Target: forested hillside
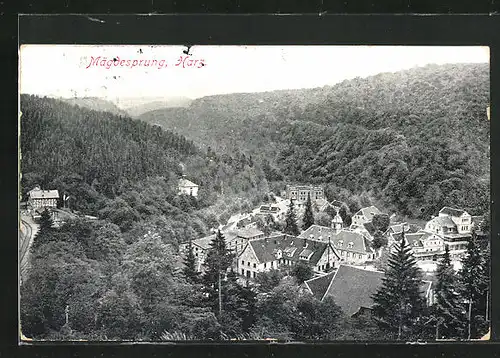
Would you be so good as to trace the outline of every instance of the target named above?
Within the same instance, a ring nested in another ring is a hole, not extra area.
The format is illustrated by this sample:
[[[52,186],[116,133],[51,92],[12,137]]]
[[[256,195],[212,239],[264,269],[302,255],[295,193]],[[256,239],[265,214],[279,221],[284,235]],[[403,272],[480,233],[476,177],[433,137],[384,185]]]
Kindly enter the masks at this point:
[[[158,215],[167,213],[181,215],[193,210],[202,210],[210,213],[210,224],[214,225],[220,216],[228,217],[236,208],[226,207],[222,210],[206,210],[221,201],[235,203],[234,196],[249,198],[247,205],[261,198],[267,185],[261,170],[243,152],[235,152],[231,156],[202,151],[183,136],[142,122],[104,112],[93,111],[70,105],[54,99],[23,95],[21,99],[21,168],[22,176],[21,187],[23,195],[38,183],[44,188],[56,189],[71,196],[70,207],[88,214],[108,217],[123,229],[128,229],[143,219],[154,220]],[[183,168],[189,178],[201,186],[199,200],[193,201],[187,197],[177,195],[177,183]],[[206,229],[198,228],[196,234],[203,234]],[[184,220],[182,224],[190,227],[189,220]],[[221,196],[221,184],[226,188]]]
[[[147,122],[157,124],[218,150],[229,152],[242,147],[261,163],[269,181],[282,179],[325,184],[330,197],[341,196],[343,200],[351,200],[351,210],[371,202],[410,217],[427,219],[444,205],[463,207],[470,212],[480,214],[488,211],[489,193],[489,124],[485,110],[489,103],[489,68],[487,64],[450,64],[441,66],[435,65],[344,81],[334,86],[311,89],[211,96],[193,101],[189,108],[156,110],[140,117]]]
[[[113,102],[99,98],[95,97],[79,97],[75,98],[64,98],[60,100],[70,104],[75,105],[93,110],[107,112],[118,115],[124,116],[128,116],[128,113],[116,106]]]

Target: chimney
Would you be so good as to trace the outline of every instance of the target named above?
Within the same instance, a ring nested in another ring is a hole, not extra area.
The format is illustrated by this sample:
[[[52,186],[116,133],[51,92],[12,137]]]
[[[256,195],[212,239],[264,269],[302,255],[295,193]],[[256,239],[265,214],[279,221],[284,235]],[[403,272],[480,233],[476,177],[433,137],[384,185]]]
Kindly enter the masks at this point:
[[[303,247],[306,248],[308,244],[307,245],[307,241],[304,237],[303,242]]]

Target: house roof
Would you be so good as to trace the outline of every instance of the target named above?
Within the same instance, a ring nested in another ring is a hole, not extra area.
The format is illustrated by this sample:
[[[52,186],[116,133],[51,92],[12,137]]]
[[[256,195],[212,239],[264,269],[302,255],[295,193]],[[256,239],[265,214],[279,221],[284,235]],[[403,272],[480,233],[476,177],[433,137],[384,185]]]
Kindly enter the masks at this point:
[[[363,224],[364,229],[371,235],[373,236],[377,230],[374,225],[373,225],[371,221]]]
[[[304,282],[306,287],[307,287],[316,299],[321,300],[325,293],[336,271],[333,271],[325,275],[310,279]]]
[[[438,225],[442,227],[456,227],[456,225],[453,221],[449,216],[438,216],[429,221],[434,224]]]
[[[449,207],[444,207],[438,212],[440,213],[448,215],[455,217],[458,217],[465,213],[466,213],[466,211],[462,209],[453,208]]]
[[[480,225],[481,223],[485,221],[485,220],[484,216],[472,216],[471,219],[472,219],[472,223],[476,225]]]
[[[244,228],[240,229],[234,231],[238,237],[245,238],[245,239],[249,239],[265,234],[260,230],[255,228],[249,227],[248,228]]]
[[[369,243],[369,241],[363,233],[347,230],[341,230],[340,232],[336,233],[335,229],[328,227],[316,225],[313,225],[299,235],[299,238],[304,238],[323,241],[328,241],[328,237],[330,237],[330,241],[335,248],[363,254],[368,253],[372,253],[374,252]],[[352,242],[352,247],[347,246]]]
[[[281,250],[283,254],[283,258],[289,259],[293,261],[299,261],[299,257],[305,248],[312,251],[312,255],[309,259],[310,264],[315,265],[320,259],[327,248],[328,243],[296,237],[283,234],[273,236],[249,241],[249,245],[253,250],[257,258],[260,263],[268,262],[276,260],[275,253],[279,250]],[[304,248],[304,241],[308,245]],[[334,253],[338,258],[338,254]]]
[[[322,299],[328,297],[332,297],[337,305],[339,305],[346,314],[350,316],[358,312],[361,307],[371,308],[374,304],[372,297],[377,291],[382,284],[385,272],[368,270],[357,267],[341,264],[333,276],[329,285]],[[429,281],[422,280],[421,289],[423,295],[427,296],[432,283]]]
[[[370,207],[366,207],[359,210],[355,215],[361,215],[368,219],[370,221],[372,220],[374,215],[381,214],[380,210],[374,206],[368,206]]]
[[[371,308],[373,304],[372,295],[376,293],[379,287],[381,286],[384,273],[380,271],[371,271],[347,265],[341,264],[333,276],[329,285],[322,299],[328,297],[332,297],[337,305],[348,315],[351,316],[357,312],[362,307]]]
[[[402,233],[404,228],[405,232],[409,231],[409,225],[406,223],[400,223],[389,226],[389,227],[387,231],[389,232],[390,231],[393,233]]]
[[[334,200],[331,202],[330,203],[331,206],[341,208],[344,204],[344,203],[338,200]]]
[[[57,199],[59,198],[59,194],[58,190],[43,190],[36,188],[29,192],[29,198],[32,199]]]
[[[182,179],[179,179],[179,187],[198,187],[198,185],[184,178],[180,178]]]
[[[213,234],[211,235],[193,240],[192,239],[192,244],[200,247],[203,249],[209,249],[210,245],[210,244],[213,240],[215,238],[216,234]]]

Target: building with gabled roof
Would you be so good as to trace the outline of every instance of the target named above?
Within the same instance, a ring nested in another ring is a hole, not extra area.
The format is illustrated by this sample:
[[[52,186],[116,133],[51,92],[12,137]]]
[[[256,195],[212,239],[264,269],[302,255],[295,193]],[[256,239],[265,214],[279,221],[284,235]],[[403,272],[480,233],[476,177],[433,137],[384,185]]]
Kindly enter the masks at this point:
[[[375,259],[376,255],[376,251],[371,246],[370,240],[362,233],[343,229],[339,231],[333,228],[317,225],[313,225],[299,235],[300,238],[306,238],[312,240],[316,240],[324,242],[331,242],[343,262],[360,264]]]
[[[404,233],[405,242],[409,245],[416,260],[423,261],[436,261],[444,255],[445,251],[445,243],[442,237],[438,235],[421,230],[416,233]],[[393,234],[395,241],[390,245],[390,250],[395,250],[397,243],[401,241],[403,234],[402,232],[397,234]]]
[[[242,229],[234,229],[227,231],[220,230],[225,240],[227,249],[236,255],[238,255],[245,247],[248,241],[264,237],[264,233],[258,229],[252,228],[246,228]],[[192,249],[196,259],[198,271],[202,271],[202,265],[211,246],[211,242],[215,239],[216,233],[200,238],[191,241]],[[186,254],[189,246],[189,242],[185,242],[179,245],[179,252],[182,254]]]
[[[449,248],[451,257],[456,258],[460,258],[465,254],[467,245],[471,237],[471,232],[473,224],[471,215],[464,210],[448,207],[443,207],[440,211],[438,216],[433,218],[425,224],[424,231],[438,235],[442,237],[445,243]]]
[[[259,273],[279,268],[283,266],[293,266],[299,262],[307,263],[314,271],[323,272],[331,269],[340,261],[340,257],[335,251],[334,247],[329,243],[305,239],[283,234],[278,234],[271,236],[249,241],[243,251],[238,255],[237,262],[237,270],[239,274],[248,278],[256,278]]]
[[[179,180],[178,187],[178,192],[179,196],[181,194],[190,195],[194,197],[197,197],[199,186],[185,178],[184,174]]]
[[[307,281],[307,287],[309,287],[312,295],[318,297],[324,289],[321,301],[328,297],[332,297],[334,301],[349,317],[354,316],[362,310],[370,310],[374,303],[372,297],[382,285],[385,272],[370,270],[344,264],[340,264],[334,273],[325,278],[324,276],[312,279]],[[426,298],[426,304],[429,306],[434,303],[432,288],[432,282],[423,280],[421,286],[422,295]],[[329,280],[328,287],[324,290],[325,284],[325,280]]]
[[[372,205],[373,206],[366,207],[361,209],[353,215],[352,220],[352,224],[356,225],[357,226],[361,226],[365,223],[367,222],[371,222],[374,216],[382,213],[379,209]]]
[[[28,198],[27,205],[29,210],[34,210],[44,208],[56,208],[59,198],[60,198],[58,190],[42,190],[38,185],[28,192]]]
[[[319,276],[308,280],[304,282],[301,286],[315,297],[316,299],[321,300],[329,286],[332,279],[336,272],[336,270],[330,272],[325,275]]]

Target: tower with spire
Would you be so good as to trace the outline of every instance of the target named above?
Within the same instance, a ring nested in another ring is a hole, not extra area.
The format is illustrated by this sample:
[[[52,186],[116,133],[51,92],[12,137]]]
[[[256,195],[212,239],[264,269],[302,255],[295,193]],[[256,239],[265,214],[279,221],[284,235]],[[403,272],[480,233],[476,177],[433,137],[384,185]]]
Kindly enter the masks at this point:
[[[343,221],[339,214],[337,213],[333,219],[332,221],[332,225],[331,225],[333,229],[334,229],[336,234],[341,231],[343,225]]]

